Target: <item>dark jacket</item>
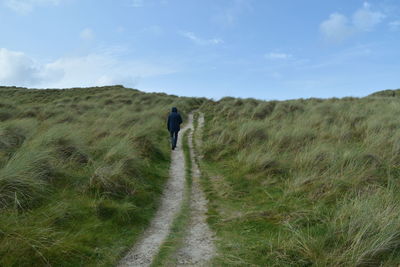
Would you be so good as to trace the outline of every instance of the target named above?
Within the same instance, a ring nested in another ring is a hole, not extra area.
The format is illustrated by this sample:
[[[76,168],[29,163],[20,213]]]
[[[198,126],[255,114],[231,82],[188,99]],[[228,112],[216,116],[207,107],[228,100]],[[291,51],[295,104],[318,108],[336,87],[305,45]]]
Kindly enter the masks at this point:
[[[174,108],[176,107],[172,108],[172,112],[169,114],[167,124],[168,131],[173,132],[178,132],[180,129],[180,124],[182,123],[182,119],[176,108]]]

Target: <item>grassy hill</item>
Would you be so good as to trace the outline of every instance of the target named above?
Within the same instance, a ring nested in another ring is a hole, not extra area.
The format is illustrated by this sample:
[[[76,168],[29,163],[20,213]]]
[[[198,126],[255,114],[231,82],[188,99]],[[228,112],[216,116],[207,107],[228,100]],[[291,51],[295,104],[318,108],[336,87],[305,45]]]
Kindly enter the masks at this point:
[[[203,103],[202,99],[177,97],[164,94],[149,94],[119,86],[94,88],[59,90],[38,90],[10,87],[0,87],[0,266],[40,266],[46,265],[69,266],[98,266],[114,264],[125,250],[131,247],[137,236],[148,223],[157,206],[157,201],[168,174],[170,151],[164,120],[172,106],[177,106],[186,114]]]
[[[202,108],[207,115],[203,149],[205,161],[203,165],[205,184],[210,201],[210,222],[219,237],[218,245],[221,252],[215,262],[217,266],[397,266],[400,262],[400,109],[399,91],[383,91],[366,98],[320,99],[303,99],[292,101],[260,101],[252,99],[224,98],[217,102],[209,102]]]
[[[400,95],[400,89],[394,90],[392,90],[388,89],[390,90],[385,90],[376,92],[370,95],[370,97],[399,97]]]
[[[314,99],[283,101],[262,101],[251,99],[224,98],[219,101],[144,93],[120,86],[61,90],[38,90],[0,86],[0,266],[56,265],[61,266],[112,266],[134,242],[154,213],[164,183],[167,177],[170,158],[165,119],[171,106],[178,106],[183,115],[200,107],[206,117],[202,146],[197,148],[205,155],[200,163],[203,173],[203,184],[209,199],[209,222],[216,233],[219,255],[214,261],[214,266],[397,266],[400,262],[400,109],[399,90],[385,90],[364,98]]]

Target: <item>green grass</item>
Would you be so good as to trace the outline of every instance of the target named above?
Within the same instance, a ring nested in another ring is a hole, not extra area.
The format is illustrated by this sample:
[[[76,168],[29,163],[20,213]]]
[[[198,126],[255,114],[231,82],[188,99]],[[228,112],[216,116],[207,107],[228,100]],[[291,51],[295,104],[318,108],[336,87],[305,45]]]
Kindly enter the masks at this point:
[[[158,205],[158,200],[168,175],[170,157],[169,140],[165,122],[167,114],[172,106],[177,106],[184,116],[191,110],[199,106],[205,100],[192,98],[181,98],[164,94],[148,94],[118,86],[91,88],[77,88],[65,90],[38,90],[9,87],[0,87],[0,266],[110,266],[114,265],[133,244],[142,231],[146,228]]]
[[[204,99],[178,97],[164,94],[148,94],[119,86],[92,88],[77,88],[66,90],[38,90],[0,86],[0,266],[113,266],[147,226],[157,207],[159,198],[168,175],[170,148],[164,122],[171,106],[176,106],[185,114],[200,107],[206,118],[202,141],[194,144],[205,157],[198,163],[202,169],[202,183],[209,200],[208,221],[217,235],[218,256],[214,259],[213,266],[396,266],[400,264],[400,133],[399,90],[382,91],[364,98],[303,99],[287,101],[264,101],[226,97],[217,102]],[[168,265],[182,240],[187,219],[181,213],[174,223],[174,227],[155,264]],[[198,122],[196,114],[195,125],[197,131]]]
[[[191,129],[188,129],[184,134],[182,138],[183,142],[182,142],[185,160],[185,172],[186,182],[184,192],[184,197],[181,209],[174,220],[172,224],[170,232],[167,238],[163,243],[157,255],[153,261],[152,266],[175,266],[177,262],[176,261],[176,254],[183,244],[183,242],[187,229],[190,218],[189,214],[190,214],[191,189],[192,183],[192,163],[190,154],[189,141],[189,137]]]
[[[366,98],[316,99],[265,102],[252,99],[224,98],[217,102],[207,102],[201,109],[207,115],[202,145],[204,159],[201,163],[204,184],[209,200],[209,221],[218,237],[217,245],[220,252],[214,263],[217,266],[389,266],[399,265],[400,231],[399,203],[400,175],[399,141],[400,117],[399,99],[396,92],[378,93]]]

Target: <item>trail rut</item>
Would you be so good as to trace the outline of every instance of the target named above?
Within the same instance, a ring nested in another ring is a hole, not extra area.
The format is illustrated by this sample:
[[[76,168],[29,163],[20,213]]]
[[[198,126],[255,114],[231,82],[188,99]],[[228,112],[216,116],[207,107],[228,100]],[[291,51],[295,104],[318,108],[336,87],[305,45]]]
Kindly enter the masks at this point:
[[[182,248],[179,251],[177,257],[178,266],[210,266],[210,260],[216,255],[216,249],[214,243],[214,236],[206,221],[207,217],[206,215],[207,209],[207,200],[201,188],[200,180],[201,176],[200,170],[195,159],[196,155],[193,144],[193,130],[189,137],[189,144],[192,163],[192,177],[191,200],[190,206],[191,208],[190,221]],[[197,131],[201,131],[204,124],[204,116],[201,112]]]

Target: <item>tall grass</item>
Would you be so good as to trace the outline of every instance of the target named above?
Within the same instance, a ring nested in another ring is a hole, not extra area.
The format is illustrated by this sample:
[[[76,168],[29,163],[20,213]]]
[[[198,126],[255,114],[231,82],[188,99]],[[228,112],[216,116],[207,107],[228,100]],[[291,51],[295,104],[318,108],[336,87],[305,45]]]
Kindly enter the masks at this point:
[[[224,98],[217,102],[208,102],[202,108],[207,117],[202,146],[204,153],[203,168],[210,184],[207,189],[210,200],[210,221],[220,238],[219,247],[222,252],[215,262],[216,265],[229,266],[256,265],[263,266],[303,266],[307,265],[326,266],[391,266],[400,264],[399,251],[398,197],[400,168],[398,131],[400,127],[400,111],[397,98],[398,90],[374,94],[366,98],[320,99],[304,99],[288,101],[259,101],[252,99]]]
[[[185,117],[188,112],[201,104],[205,99],[183,98],[162,94],[147,94],[120,86],[90,88],[76,88],[65,90],[39,90],[0,86],[0,266],[84,266],[88,265],[97,266],[113,265],[134,242],[136,238],[145,228],[154,212],[168,173],[170,151],[165,123],[166,117],[172,106],[177,106]]]

